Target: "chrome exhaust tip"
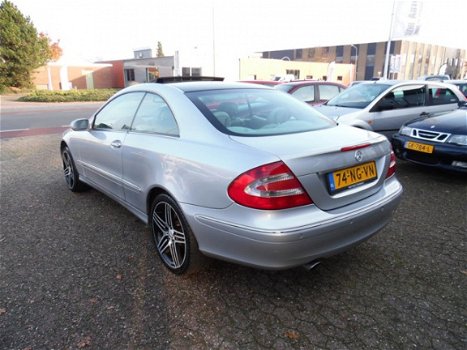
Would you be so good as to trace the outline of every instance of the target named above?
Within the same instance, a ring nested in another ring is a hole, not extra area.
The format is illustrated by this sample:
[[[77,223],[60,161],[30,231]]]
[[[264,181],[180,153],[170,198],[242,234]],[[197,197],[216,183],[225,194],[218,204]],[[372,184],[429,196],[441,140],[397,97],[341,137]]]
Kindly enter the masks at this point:
[[[318,266],[321,262],[321,260],[315,260],[313,261],[312,261],[308,263],[303,265],[304,268],[308,271],[312,270],[313,269]]]

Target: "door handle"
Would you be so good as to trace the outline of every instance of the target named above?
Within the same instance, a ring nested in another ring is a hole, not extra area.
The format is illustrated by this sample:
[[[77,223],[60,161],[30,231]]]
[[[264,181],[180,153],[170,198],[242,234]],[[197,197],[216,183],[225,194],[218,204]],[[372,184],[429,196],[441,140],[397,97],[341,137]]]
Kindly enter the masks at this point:
[[[111,147],[114,148],[119,148],[123,145],[122,144],[120,140],[113,140],[115,141],[111,142]]]
[[[430,116],[430,113],[426,112],[422,112],[420,115],[421,117]]]

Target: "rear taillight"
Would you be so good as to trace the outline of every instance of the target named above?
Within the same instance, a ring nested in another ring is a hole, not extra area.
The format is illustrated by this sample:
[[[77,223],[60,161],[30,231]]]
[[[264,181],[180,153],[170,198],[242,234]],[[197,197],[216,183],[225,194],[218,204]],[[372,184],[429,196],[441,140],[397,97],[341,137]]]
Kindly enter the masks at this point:
[[[307,194],[298,180],[288,167],[282,162],[276,162],[255,168],[244,173],[239,176],[229,185],[228,192],[229,196],[237,203],[251,208],[272,210],[285,209],[314,203]]]
[[[391,150],[390,158],[390,162],[388,170],[386,176],[386,178],[388,178],[395,174],[396,170],[396,157],[393,151]]]

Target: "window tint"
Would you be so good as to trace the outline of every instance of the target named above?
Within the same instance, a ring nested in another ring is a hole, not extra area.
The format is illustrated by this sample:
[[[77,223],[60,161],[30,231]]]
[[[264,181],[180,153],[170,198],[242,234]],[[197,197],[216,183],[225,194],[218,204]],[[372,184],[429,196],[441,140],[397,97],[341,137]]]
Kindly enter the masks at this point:
[[[424,85],[411,85],[409,86],[403,86],[395,89],[389,92],[382,98],[378,104],[378,106],[383,106],[387,107],[390,106],[390,109],[397,109],[414,107],[423,106],[425,105],[425,89]]]
[[[335,126],[335,122],[325,117],[309,106],[288,94],[272,89],[226,89],[209,91],[191,92],[185,93],[210,122],[220,131],[227,134],[243,136],[256,136],[279,135],[303,132],[327,128]]]
[[[432,86],[428,86],[428,91],[429,101],[431,105],[441,105],[446,104],[457,103],[459,100],[455,94],[451,90],[447,88],[443,88]]]
[[[425,85],[416,85],[414,86],[405,86],[397,88],[393,90],[394,96],[396,103],[396,108],[403,108],[423,106],[425,105]]]
[[[314,101],[314,89],[315,89],[314,85],[307,85],[309,86],[304,86],[299,88],[292,93],[293,96],[301,101],[308,102]]]
[[[140,106],[133,122],[131,130],[139,132],[151,132],[172,135],[178,135],[178,126],[172,113],[165,101],[158,95],[147,93],[144,98]]]
[[[117,97],[108,103],[96,116],[93,127],[94,129],[117,130],[117,131],[129,129],[133,118],[144,94],[143,92],[135,92],[133,93],[128,93]]]
[[[334,85],[318,85],[319,90],[320,100],[329,100],[339,94],[339,87]]]

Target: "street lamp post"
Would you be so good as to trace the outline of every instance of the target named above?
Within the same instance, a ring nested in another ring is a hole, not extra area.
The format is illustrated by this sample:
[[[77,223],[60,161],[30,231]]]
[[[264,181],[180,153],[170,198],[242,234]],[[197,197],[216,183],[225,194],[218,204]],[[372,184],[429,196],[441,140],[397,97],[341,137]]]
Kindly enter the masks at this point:
[[[357,71],[358,55],[358,47],[352,44],[350,46],[354,48],[355,48],[356,53],[355,66],[355,79],[353,80],[357,80]]]

